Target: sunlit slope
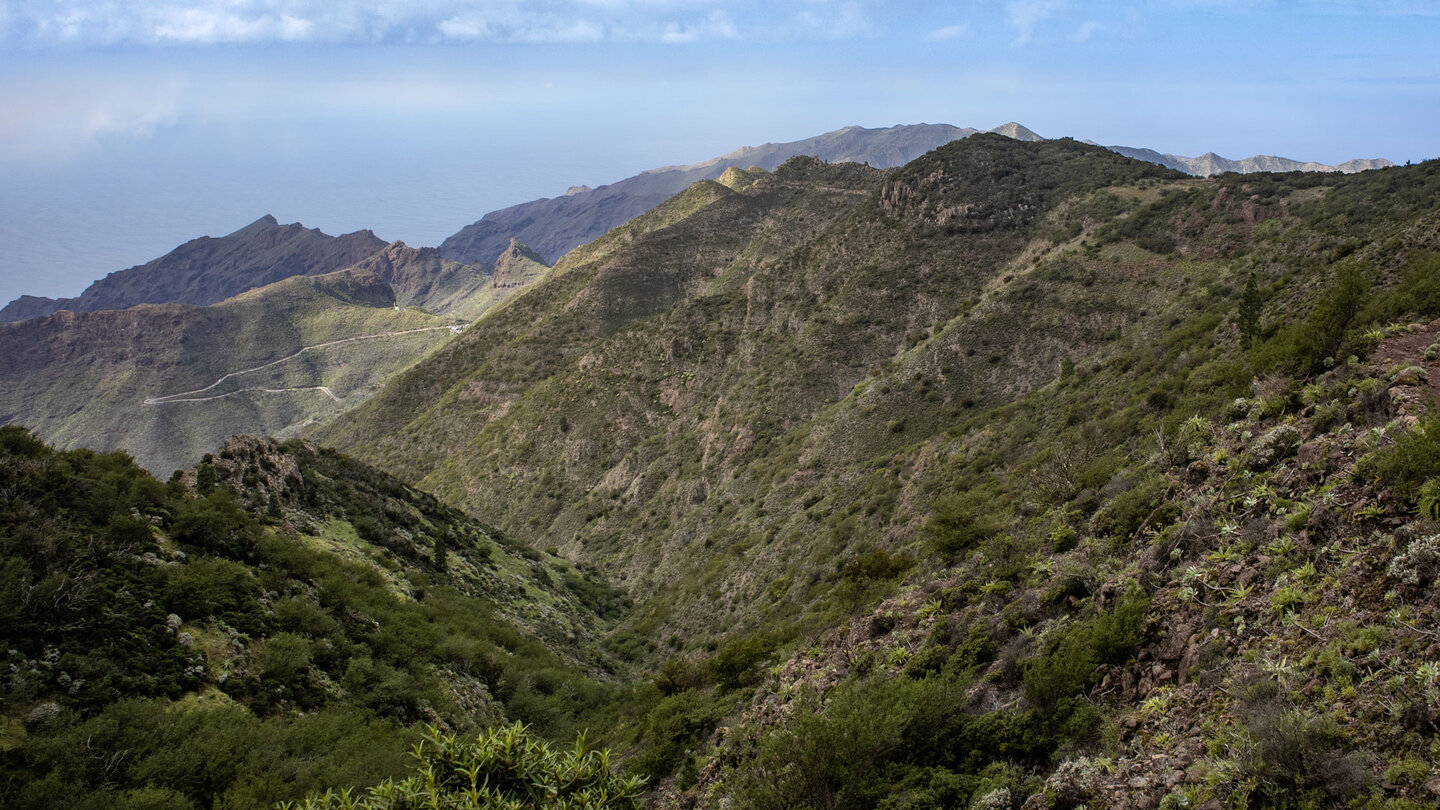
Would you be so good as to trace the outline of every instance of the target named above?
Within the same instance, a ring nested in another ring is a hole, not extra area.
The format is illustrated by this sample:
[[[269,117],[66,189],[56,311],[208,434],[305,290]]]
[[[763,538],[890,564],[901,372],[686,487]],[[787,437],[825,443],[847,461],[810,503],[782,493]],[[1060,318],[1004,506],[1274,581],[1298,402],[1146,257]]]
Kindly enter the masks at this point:
[[[319,277],[295,277],[209,307],[165,305],[89,313],[63,313],[0,327],[0,420],[28,426],[56,445],[126,450],[159,475],[192,463],[230,435],[242,432],[285,435],[360,402],[383,382],[453,336],[449,321],[414,309],[396,309],[392,288],[372,273],[343,271]]]

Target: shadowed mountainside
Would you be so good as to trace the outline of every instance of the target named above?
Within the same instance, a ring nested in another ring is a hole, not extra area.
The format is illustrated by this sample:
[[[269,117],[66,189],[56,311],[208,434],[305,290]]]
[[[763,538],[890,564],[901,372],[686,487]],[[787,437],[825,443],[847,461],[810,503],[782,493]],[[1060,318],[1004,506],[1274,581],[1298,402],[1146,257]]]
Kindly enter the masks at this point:
[[[353,265],[386,245],[368,229],[334,237],[298,224],[282,225],[268,215],[226,237],[199,237],[148,263],[112,273],[97,281],[76,297],[57,299],[23,296],[0,310],[0,321],[16,321],[61,311],[82,312],[123,309],[145,303],[179,303],[206,305],[292,276],[325,274]]]

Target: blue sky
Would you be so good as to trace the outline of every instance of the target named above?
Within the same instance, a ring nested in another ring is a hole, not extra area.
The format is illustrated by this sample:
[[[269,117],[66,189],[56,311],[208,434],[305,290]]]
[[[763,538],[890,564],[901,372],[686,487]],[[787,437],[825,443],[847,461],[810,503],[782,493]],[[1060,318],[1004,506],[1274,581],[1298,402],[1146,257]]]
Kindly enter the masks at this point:
[[[491,209],[564,191],[571,183],[601,184],[654,166],[698,161],[746,144],[799,139],[844,126],[934,122],[988,128],[1014,119],[1047,136],[1071,136],[1189,155],[1212,151],[1234,158],[1262,152],[1325,162],[1379,156],[1400,162],[1440,157],[1440,0],[1168,1],[1121,4],[1055,0],[936,2],[657,0],[25,0],[0,6],[0,233],[0,302],[22,293],[68,296],[107,272],[148,260],[195,236],[225,234],[266,213],[335,233],[369,227],[385,238],[432,245]]]

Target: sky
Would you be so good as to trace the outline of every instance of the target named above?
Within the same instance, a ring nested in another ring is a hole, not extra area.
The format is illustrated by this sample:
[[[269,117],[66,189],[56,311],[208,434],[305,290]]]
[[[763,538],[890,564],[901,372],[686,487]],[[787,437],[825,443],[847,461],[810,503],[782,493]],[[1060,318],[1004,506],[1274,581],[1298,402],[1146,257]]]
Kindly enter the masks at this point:
[[[1440,0],[1157,0],[1121,4],[1068,0],[794,0],[0,0],[0,293],[0,304],[19,295],[75,296],[95,278],[157,257],[192,237],[231,233],[266,213],[335,234],[369,228],[385,239],[432,246],[490,210],[667,165],[694,163],[746,145],[796,140],[843,127],[930,122],[988,129],[1013,119],[1048,137],[1068,136],[1191,156],[1213,151],[1231,159],[1264,153],[1329,163],[1376,156],[1400,163],[1440,156]]]

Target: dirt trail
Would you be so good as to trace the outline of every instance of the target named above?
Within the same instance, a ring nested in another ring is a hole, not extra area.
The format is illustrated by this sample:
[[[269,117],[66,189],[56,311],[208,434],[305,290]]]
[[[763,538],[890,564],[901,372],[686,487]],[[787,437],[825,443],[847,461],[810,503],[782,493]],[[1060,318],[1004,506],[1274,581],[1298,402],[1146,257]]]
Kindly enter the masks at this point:
[[[288,356],[254,367],[225,374],[209,385],[199,389],[148,398],[144,400],[143,405],[160,405],[176,403],[209,401],[247,392],[257,391],[271,393],[305,390],[319,390],[337,402],[341,400],[326,386],[309,386],[289,388],[275,388],[253,387],[207,396],[195,396],[214,389],[229,379],[269,368],[287,362],[309,351],[357,341],[390,337],[425,332],[443,330],[455,331],[453,326],[435,326],[358,336],[331,341],[304,347]]]

